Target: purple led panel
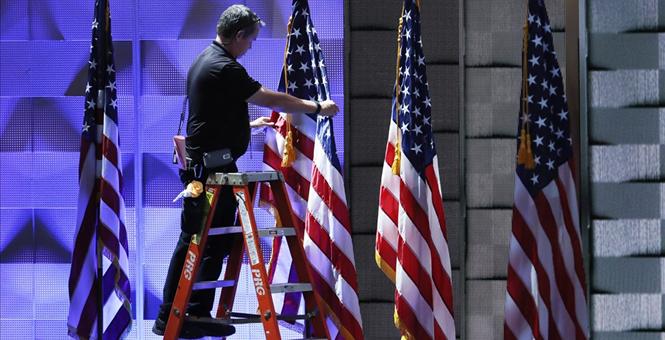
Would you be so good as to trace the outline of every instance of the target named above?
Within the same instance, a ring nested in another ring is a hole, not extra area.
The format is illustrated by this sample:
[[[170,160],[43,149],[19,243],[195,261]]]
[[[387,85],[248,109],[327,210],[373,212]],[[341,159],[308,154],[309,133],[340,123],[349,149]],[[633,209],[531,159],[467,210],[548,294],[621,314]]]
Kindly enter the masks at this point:
[[[77,211],[79,149],[94,1],[66,0],[2,0],[0,15],[0,278],[0,339],[66,339],[67,285]],[[192,61],[214,38],[217,17],[229,4],[244,3],[257,12],[266,23],[252,49],[239,61],[267,88],[276,89],[280,76],[288,17],[291,12],[291,1],[262,0],[240,1],[180,0],[166,2],[155,0],[110,0],[117,76],[120,140],[124,178],[123,194],[127,209],[126,221],[130,251],[130,272],[133,302],[138,290],[144,299],[144,315],[134,315],[138,321],[155,317],[170,256],[179,232],[180,202],[170,202],[181,188],[175,167],[171,162],[171,137],[176,131],[184,94],[186,73]],[[334,120],[338,154],[343,163],[343,103],[343,38],[343,1],[310,0],[311,13],[325,54],[332,96],[342,110]],[[250,151],[237,162],[242,170],[261,170],[263,133],[252,135]],[[247,311],[253,310],[254,298],[247,284],[241,284],[238,306]],[[257,209],[257,221],[261,226],[274,223],[266,211]],[[250,117],[269,115],[269,110],[250,105]],[[255,328],[239,327],[238,338],[250,338]],[[132,331],[130,337],[152,338],[147,321],[142,334]],[[137,267],[138,248],[143,251],[143,267]],[[135,186],[135,169],[142,174],[142,184]],[[133,60],[133,46],[138,46],[140,58]],[[142,275],[144,287],[136,287],[137,275]],[[138,193],[144,198],[136,207]],[[270,246],[264,243],[267,259]],[[136,244],[139,232],[143,243]]]

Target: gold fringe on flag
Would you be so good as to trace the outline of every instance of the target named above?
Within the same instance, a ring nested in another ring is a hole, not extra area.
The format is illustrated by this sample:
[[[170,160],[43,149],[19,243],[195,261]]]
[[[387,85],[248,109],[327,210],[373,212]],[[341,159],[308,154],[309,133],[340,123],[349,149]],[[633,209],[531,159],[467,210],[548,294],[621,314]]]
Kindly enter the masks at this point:
[[[282,159],[281,165],[283,168],[291,166],[295,160],[296,154],[293,145],[294,140],[293,139],[292,123],[291,121],[292,117],[289,113],[285,113],[286,115],[286,129],[287,133],[284,139],[284,143]],[[285,89],[284,90],[287,94],[288,92],[286,87],[288,83],[288,74],[286,64],[287,66],[287,59],[290,42],[289,36],[291,35],[293,23],[293,17],[290,17],[287,27],[287,42],[285,46],[283,68],[284,74],[283,76]]]
[[[528,116],[528,83],[527,78],[528,74],[527,69],[527,58],[528,36],[528,25],[525,24],[523,31],[523,54],[522,63],[523,79],[522,83],[523,87],[522,91],[523,95],[521,99],[522,111],[522,120],[520,132],[520,140],[517,158],[517,164],[522,165],[527,169],[531,170],[535,168],[535,163],[531,147],[531,140]]]
[[[284,147],[282,160],[281,167],[290,167],[295,160],[296,156],[296,152],[293,146],[293,132],[291,128],[291,115],[287,114],[286,122],[287,132],[286,136],[284,139]]]
[[[399,175],[400,173],[401,159],[401,151],[400,144],[399,140],[398,140],[395,145],[395,153],[393,163],[391,168],[394,175]]]
[[[402,15],[399,20],[398,28],[397,33],[397,58],[395,71],[396,75],[395,86],[395,107],[392,109],[396,112],[398,112],[399,106],[399,94],[400,90],[399,86],[400,74],[399,66],[401,51],[401,37],[403,24],[404,8],[404,4],[402,10]],[[399,112],[396,115],[396,123],[397,129],[395,147],[395,152],[393,161],[391,169],[394,175],[399,175],[401,167],[401,132],[399,129]]]

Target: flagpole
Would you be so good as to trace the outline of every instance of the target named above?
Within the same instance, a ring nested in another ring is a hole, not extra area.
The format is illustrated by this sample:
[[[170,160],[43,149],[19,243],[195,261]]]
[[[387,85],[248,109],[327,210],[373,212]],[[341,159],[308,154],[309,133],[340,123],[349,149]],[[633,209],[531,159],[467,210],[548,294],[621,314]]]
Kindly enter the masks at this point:
[[[143,150],[143,136],[140,128],[135,128],[135,136],[136,146],[134,153],[134,186],[135,200],[134,209],[136,237],[135,241],[136,247],[136,262],[135,293],[136,321],[137,326],[136,331],[138,340],[144,340],[144,333],[145,305],[144,307],[145,295],[144,285],[145,279],[145,244],[144,229],[143,188],[143,155],[141,150]],[[143,127],[143,115],[140,108],[142,92],[141,84],[142,80],[140,62],[133,62],[132,64],[134,107],[135,126],[139,127]],[[141,51],[139,30],[135,28],[132,43],[132,60],[137,61],[141,60]],[[139,5],[134,6],[135,27],[140,27]]]
[[[97,112],[96,119],[97,126],[102,126],[102,133],[103,135],[104,117],[104,111],[106,107],[105,85],[106,51],[107,47],[106,34],[106,30],[108,30],[108,4],[107,0],[94,0],[101,5],[96,8],[104,12],[95,14],[100,18],[98,36],[99,42],[97,52],[98,67],[96,69],[97,74],[96,78],[98,91],[97,102]],[[103,327],[104,321],[103,308],[104,304],[103,297],[103,244],[100,238],[100,218],[101,188],[101,161],[96,164],[97,176],[97,181],[98,189],[96,217],[95,231],[97,263],[97,337],[99,340],[103,339]],[[102,154],[102,145],[100,140],[97,140],[102,135],[96,130],[96,144],[98,154]]]
[[[97,265],[97,276],[96,280],[97,284],[97,339],[103,339],[103,265],[102,258],[103,244],[99,236],[100,222],[100,209],[99,209],[101,202],[101,182],[100,177],[101,169],[97,168],[98,177],[95,185],[99,186],[98,190],[98,194],[96,198],[96,212],[97,216],[95,226],[95,236]],[[102,112],[101,118],[103,124],[103,109],[105,106],[105,90],[98,90],[97,105],[97,112],[96,119],[99,124],[99,113]],[[101,142],[97,139],[100,135],[98,132],[96,138],[96,147],[99,148],[98,153],[102,152]],[[97,162],[97,167],[101,166],[101,162]],[[98,84],[100,79],[99,70],[98,72]],[[102,70],[102,67],[97,68]]]

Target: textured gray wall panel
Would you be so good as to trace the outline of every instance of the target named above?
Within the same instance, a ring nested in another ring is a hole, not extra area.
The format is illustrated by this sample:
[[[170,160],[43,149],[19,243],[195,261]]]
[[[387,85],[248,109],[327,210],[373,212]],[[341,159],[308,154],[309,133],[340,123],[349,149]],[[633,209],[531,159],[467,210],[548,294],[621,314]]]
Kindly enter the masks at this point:
[[[468,229],[467,238],[468,243],[467,248],[466,271],[467,279],[472,279],[505,278],[507,271],[509,244],[511,233],[512,209],[472,209],[468,210],[467,225]]]
[[[633,219],[629,220],[596,220],[592,222],[593,244],[594,257],[611,257],[645,255],[656,256],[662,252],[663,238],[663,228],[661,219]]]
[[[659,67],[659,52],[659,40],[662,40],[662,34],[650,33],[614,34],[612,33],[596,33],[589,36],[589,68],[596,69],[658,69]],[[635,51],[641,51],[636,54]]]
[[[520,68],[466,68],[466,88],[465,92],[466,118],[465,124],[467,137],[511,137],[516,135],[519,104],[521,73]]]
[[[358,275],[359,291],[359,297],[361,301],[394,301],[394,286],[392,282],[379,268],[376,264],[375,259],[375,235],[356,235],[353,237],[355,260]]]
[[[400,337],[399,331],[394,326],[393,322],[394,302],[372,302],[370,303],[361,303],[360,307],[363,320],[364,333],[365,339],[390,340],[399,339]]]
[[[467,157],[467,164],[466,177],[468,208],[501,207],[511,207],[513,200],[516,145],[515,139],[468,139],[466,147]]]
[[[427,71],[428,82],[430,86],[430,96],[432,100],[432,118],[434,122],[434,131],[459,131],[459,105],[458,101],[459,95],[459,74],[457,65],[426,65]]]
[[[457,63],[459,51],[459,40],[458,1],[421,1],[422,9],[421,13],[422,25],[422,31],[423,47],[427,62],[448,63]]]
[[[459,185],[460,181],[459,176],[460,159],[459,154],[459,135],[455,133],[434,133],[434,135],[439,163],[439,168],[442,191],[442,195],[444,199],[455,199],[459,198],[460,189]]]
[[[663,216],[665,204],[662,198],[665,192],[662,180],[665,167],[663,160],[665,153],[660,146],[665,140],[665,122],[663,110],[665,83],[662,72],[665,58],[665,38],[656,32],[662,29],[665,19],[665,0],[589,0],[587,10],[589,30],[588,97],[589,109],[591,195],[592,237],[594,255],[591,275],[593,292],[592,303],[594,339],[663,339],[663,295],[665,284],[662,276],[663,260]]]
[[[510,65],[521,66],[522,29],[526,18],[526,2],[509,0],[472,0],[465,1],[466,39],[466,65]],[[564,0],[554,0],[547,3],[551,26],[555,30],[562,30],[564,26]],[[565,57],[563,40],[561,34],[555,32],[555,48],[561,58]],[[564,60],[559,59],[560,64],[565,65]]]
[[[466,134],[467,138],[480,137],[507,137],[516,135],[517,129],[517,120],[519,108],[517,103],[490,103],[474,102],[466,105]]]
[[[423,43],[427,62],[457,62],[459,49],[458,38],[458,3],[451,1],[423,1],[421,14]],[[363,0],[350,2],[350,22],[352,30],[381,30],[392,31],[394,39],[396,39],[398,24],[398,18],[401,12],[403,1],[389,0]]]
[[[620,219],[624,218],[633,219],[638,218],[657,219],[662,217],[662,209],[663,203],[661,193],[662,185],[654,183],[623,183],[619,184],[607,183],[594,183],[591,188],[591,213],[594,218],[611,219]]]
[[[521,83],[521,68],[466,68],[466,75],[465,102],[467,105],[476,103],[495,104],[513,104],[516,109],[518,109]],[[478,119],[485,119],[481,117],[468,116],[467,119],[473,120]],[[514,118],[517,123],[517,113]]]
[[[658,294],[635,294],[603,295],[599,294],[592,297],[593,309],[593,319],[592,331],[618,331],[641,330],[659,330],[663,327],[662,316],[662,295]]]
[[[472,32],[485,31],[489,32],[494,31],[511,31],[520,30],[523,25],[526,18],[526,2],[507,0],[467,0],[464,5],[465,7],[465,26],[467,31]]]
[[[468,50],[466,58],[466,66],[486,66],[491,65],[521,67],[522,49],[522,26],[515,26],[513,31],[503,32],[471,31],[466,33],[466,45]],[[561,66],[565,66],[565,42],[564,33],[560,32],[554,32],[554,47],[558,57],[558,61]]]
[[[663,340],[665,337],[665,333],[661,332],[620,332],[622,333],[614,332],[592,332],[592,338],[596,340]]]
[[[592,285],[593,292],[610,293],[643,293],[660,294],[663,284],[662,275],[665,264],[665,260],[658,258],[595,258],[594,263],[592,276],[593,280]]]
[[[461,214],[460,205],[459,201],[445,201],[443,202],[447,231],[447,237],[449,249],[449,253],[451,260],[451,265],[453,269],[460,268],[461,262],[463,258],[460,247],[463,230],[463,222]],[[459,279],[459,271],[457,277]]]
[[[403,1],[397,0],[354,0],[349,2],[349,12],[350,18],[349,22],[352,30],[369,29],[376,29],[393,30],[396,39],[398,20],[401,12]]]
[[[616,146],[591,146],[591,171],[592,181],[596,183],[605,182],[618,182],[643,180],[648,181],[658,180],[660,176],[661,161],[660,156],[660,145],[618,145]]]
[[[351,208],[352,228],[355,233],[365,233],[370,234],[376,232],[376,227],[378,211],[379,193],[382,166],[375,166],[373,167],[351,167],[351,191],[352,195],[350,195]]]
[[[391,98],[395,80],[396,54],[397,45],[396,40],[397,35],[396,31],[351,31],[350,70],[350,92],[352,98],[363,96]]]
[[[502,280],[490,280],[482,281],[468,280],[466,286],[467,312],[466,333],[467,339],[501,339],[503,334],[504,301],[506,292],[506,282]]]
[[[348,150],[352,165],[381,165],[384,159],[391,114],[391,99],[352,99],[350,107],[350,129],[349,134],[354,146]]]
[[[453,295],[453,316],[455,320],[456,335],[458,339],[460,338],[461,320],[459,316],[461,308],[464,299],[464,295],[462,293],[462,287],[464,283],[464,277],[463,279],[459,270],[452,270]]]
[[[588,15],[589,31],[594,32],[609,32],[648,31],[657,29],[659,25],[659,12],[664,7],[663,0],[592,0],[588,2],[588,7],[587,11]],[[662,25],[662,18],[660,20]]]
[[[665,143],[665,109],[661,108],[627,108],[625,109],[592,109],[589,115],[590,141],[595,144],[661,144]]]
[[[659,34],[658,37],[658,43],[659,47],[658,51],[659,59],[659,69],[665,69],[665,34]],[[665,5],[660,8],[662,15],[661,15],[664,19],[665,22]]]
[[[634,106],[653,106],[663,101],[665,93],[662,87],[663,83],[659,81],[660,73],[658,70],[619,70],[615,71],[595,71],[589,72],[589,101],[591,106],[595,108],[616,108]]]

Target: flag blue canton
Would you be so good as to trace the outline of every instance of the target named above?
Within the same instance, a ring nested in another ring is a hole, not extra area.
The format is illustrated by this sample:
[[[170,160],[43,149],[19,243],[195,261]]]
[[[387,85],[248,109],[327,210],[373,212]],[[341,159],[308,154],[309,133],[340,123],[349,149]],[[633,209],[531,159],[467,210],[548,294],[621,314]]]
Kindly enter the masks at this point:
[[[113,54],[113,48],[111,35],[109,30],[104,29],[101,24],[104,20],[105,11],[102,9],[96,12],[96,16],[91,25],[93,40],[90,47],[89,69],[87,82],[85,90],[85,109],[82,133],[82,137],[93,143],[96,135],[97,124],[102,124],[102,121],[97,121],[102,117],[95,117],[96,111],[98,109],[112,119],[117,125],[117,100],[116,73]],[[101,99],[99,91],[103,93],[106,98],[104,108],[97,107]]]
[[[415,1],[405,1],[400,38],[400,46],[398,66],[399,75],[395,86],[393,99],[392,118],[400,129],[402,153],[407,157],[414,168],[423,176],[424,169],[431,164],[436,153],[431,124],[431,99],[429,95],[429,86],[427,81],[425,60],[421,35],[420,13]]]
[[[542,0],[529,1],[529,11],[527,20],[528,34],[526,61],[528,94],[522,93],[522,100],[527,102],[528,112],[524,113],[520,108],[520,127],[525,120],[529,125],[531,146],[535,163],[535,168],[531,170],[527,169],[522,165],[517,165],[517,174],[532,195],[539,191],[553,180],[557,174],[558,167],[569,160],[572,156],[572,142],[569,131],[569,117],[567,103],[563,85],[562,74],[554,51],[552,29]]]
[[[282,72],[279,87],[279,91],[284,91],[296,97],[316,101],[330,100],[328,79],[324,59],[317,32],[311,20],[308,1],[296,0],[293,3],[292,27],[288,38],[287,53],[285,65],[286,70]],[[334,138],[332,131],[333,127],[331,118],[309,114],[310,118],[317,121],[317,138],[321,140],[322,146],[334,167],[341,172],[341,167],[337,156]],[[288,84],[285,84],[284,73],[286,73]]]

